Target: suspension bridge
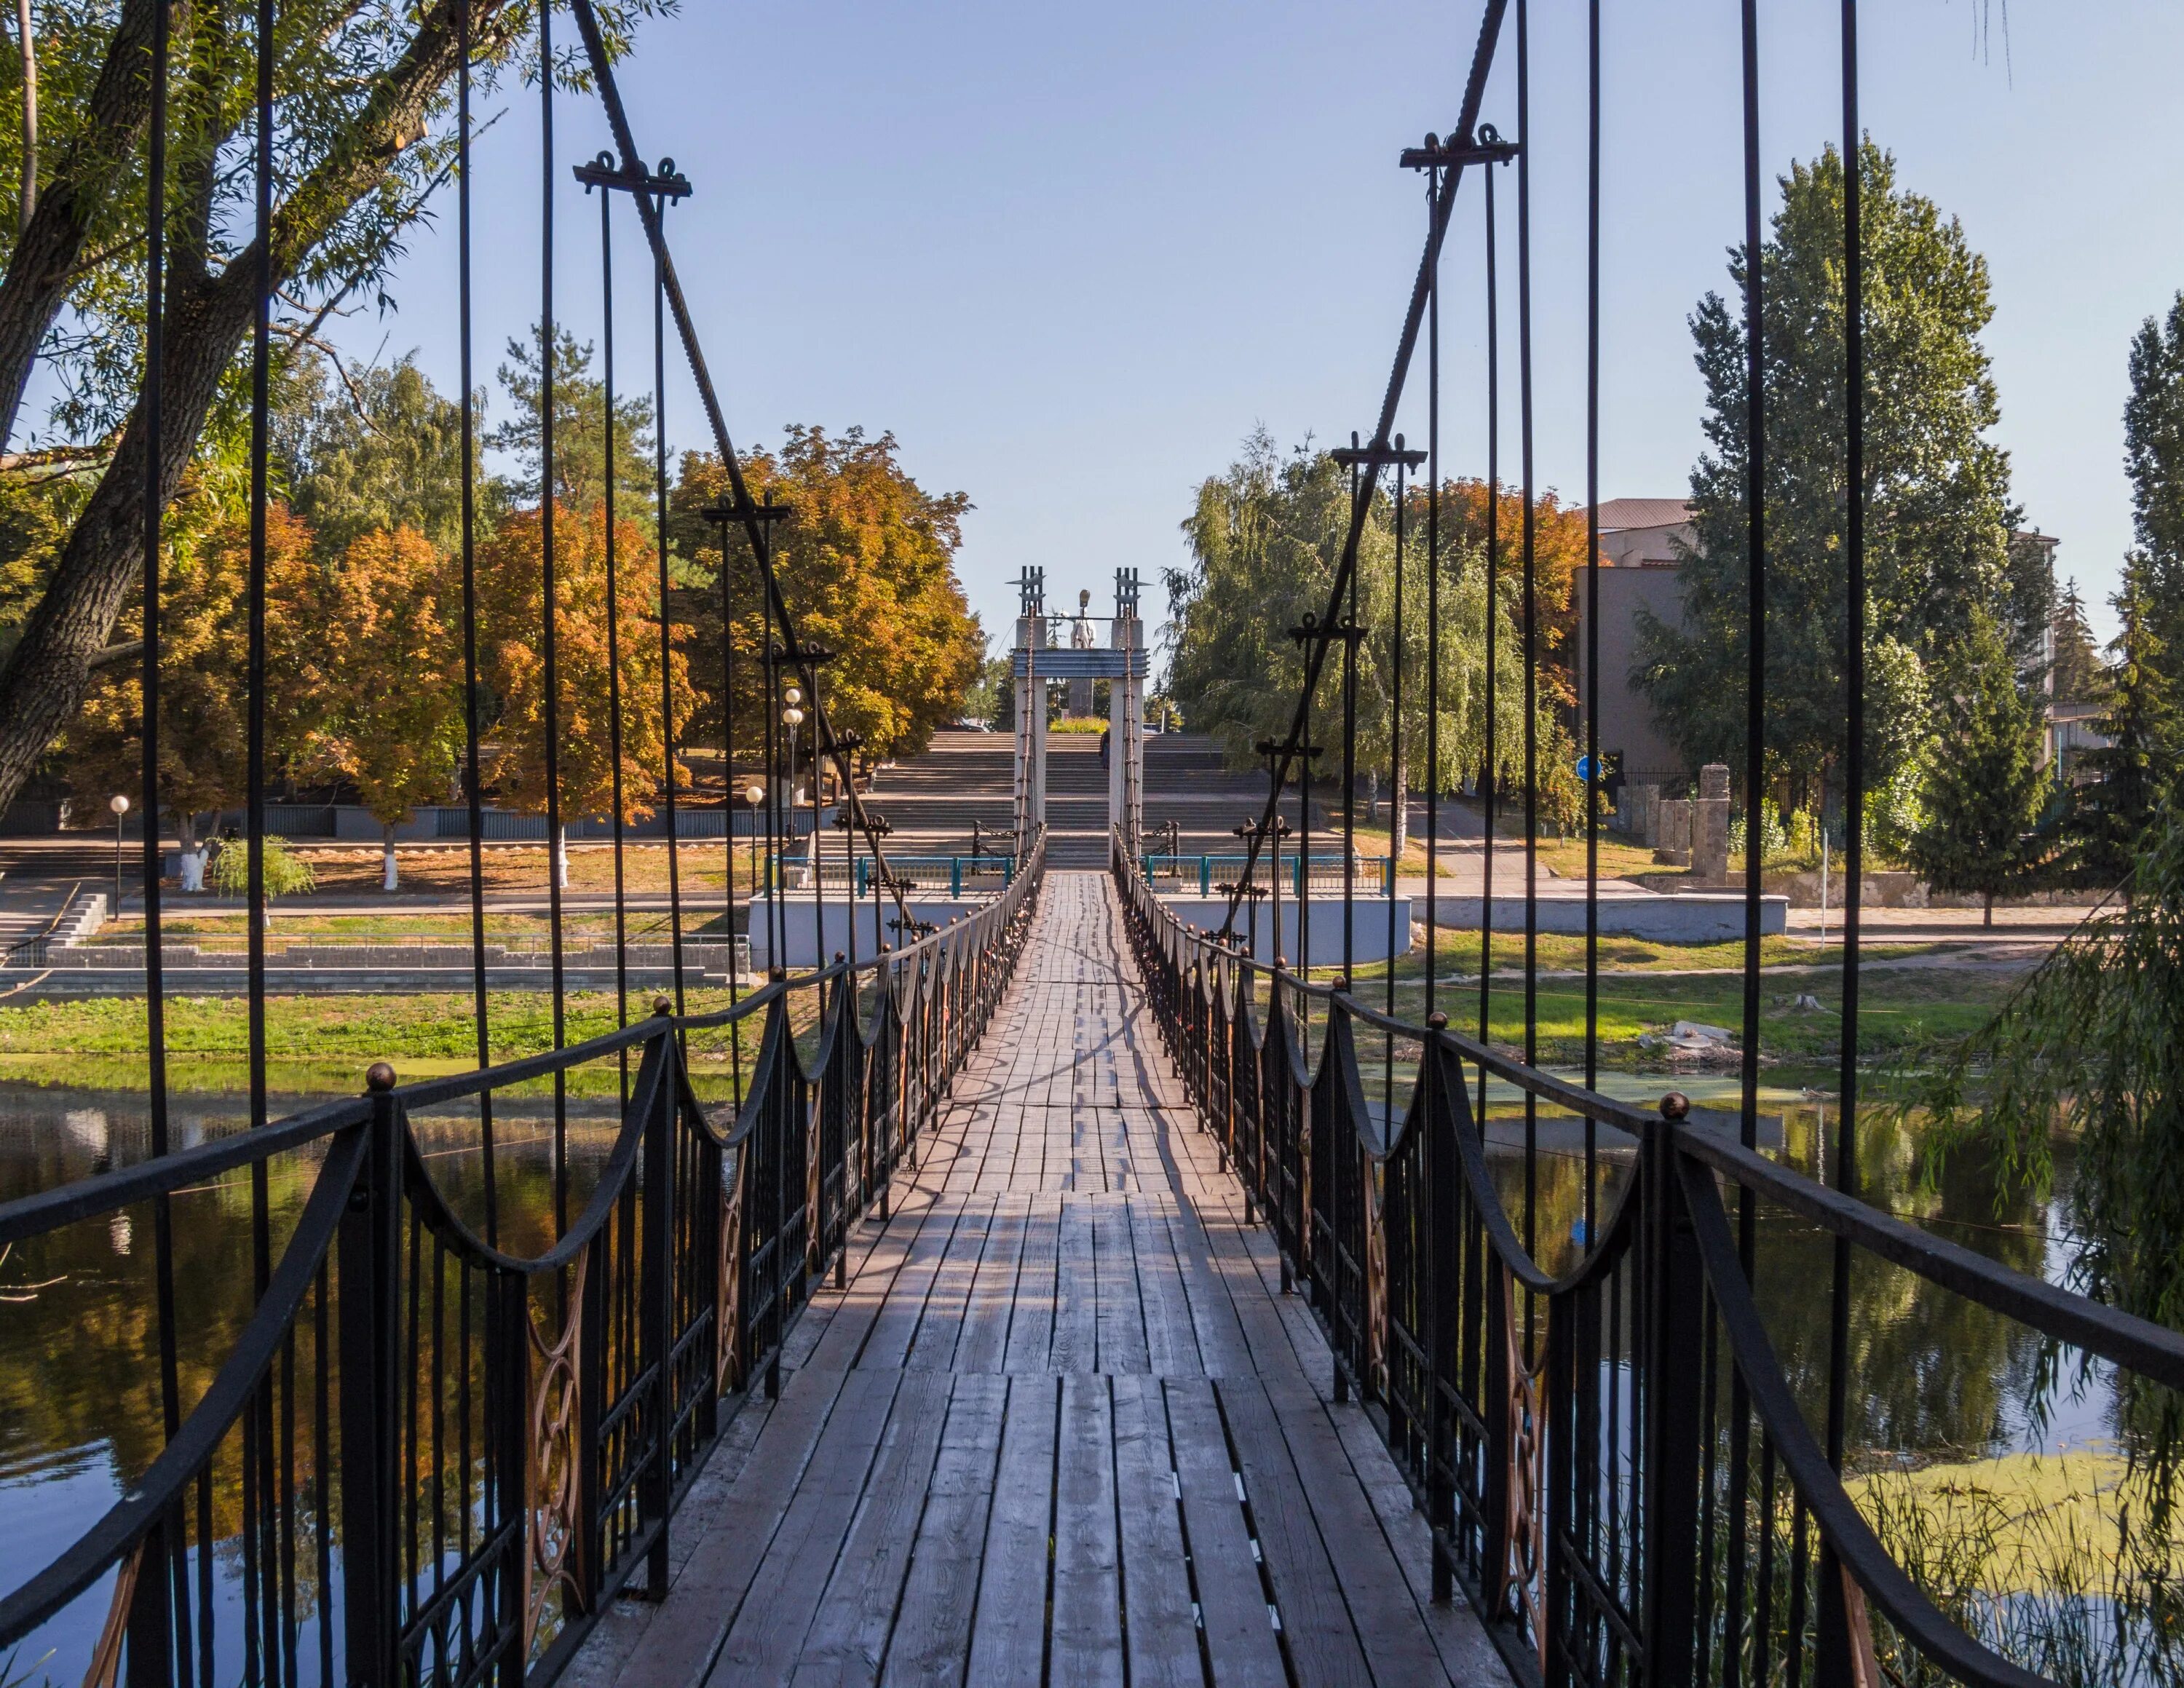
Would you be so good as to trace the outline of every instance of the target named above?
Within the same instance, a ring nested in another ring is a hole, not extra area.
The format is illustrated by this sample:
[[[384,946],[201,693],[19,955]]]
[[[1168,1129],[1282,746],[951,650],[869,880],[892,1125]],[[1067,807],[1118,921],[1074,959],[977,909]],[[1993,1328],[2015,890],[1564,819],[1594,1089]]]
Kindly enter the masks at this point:
[[[1886,1267],[2162,1390],[2184,1388],[2184,1339],[1963,1249],[1861,1199],[1856,1113],[1864,604],[1859,505],[1850,505],[1849,861],[1841,1116],[1825,1181],[1763,1153],[1757,1134],[1761,884],[1755,851],[1746,911],[1741,1106],[1707,1117],[1669,1090],[1648,1106],[1607,1095],[1597,1067],[1597,855],[1588,876],[1583,1073],[1557,1075],[1538,1060],[1535,854],[1503,870],[1521,877],[1527,911],[1521,1050],[1451,1021],[1436,994],[1438,816],[1427,791],[1424,1012],[1355,975],[1403,952],[1413,917],[1361,869],[1354,803],[1316,820],[1311,800],[1284,810],[1300,770],[1355,792],[1357,550],[1383,480],[1425,472],[1426,554],[1438,558],[1445,294],[1496,309],[1494,180],[1518,192],[1521,491],[1532,509],[1527,14],[1490,0],[1452,124],[1388,165],[1426,192],[1422,255],[1372,431],[1339,454],[1351,476],[1350,523],[1325,605],[1296,627],[1302,684],[1220,883],[1184,909],[1147,824],[1144,641],[1133,575],[1103,643],[1048,638],[1028,571],[1017,670],[1018,738],[972,858],[1006,862],[964,895],[922,895],[828,720],[827,655],[771,563],[776,509],[745,486],[676,267],[666,210],[693,185],[640,152],[591,0],[570,0],[588,77],[616,141],[573,184],[552,151],[556,97],[542,78],[542,189],[633,208],[653,262],[661,354],[672,331],[729,486],[710,516],[755,558],[767,631],[766,767],[807,719],[813,758],[836,770],[841,824],[769,777],[755,805],[772,870],[744,910],[758,977],[728,963],[727,1007],[689,1001],[678,911],[667,986],[648,1006],[619,977],[614,1030],[572,1042],[565,1033],[564,911],[553,881],[549,969],[554,1045],[495,1064],[488,1042],[474,624],[466,767],[477,1042],[475,1069],[410,1080],[384,1062],[354,1098],[274,1117],[266,1100],[262,626],[254,626],[248,1128],[185,1146],[173,1140],[164,1024],[158,827],[147,826],[143,950],[152,1043],[149,1153],[0,1205],[0,1251],[132,1217],[150,1237],[144,1364],[159,1401],[157,1450],[117,1497],[85,1509],[0,1602],[0,1654],[89,1684],[2027,1684],[2047,1681],[1906,1568],[1875,1529],[1846,1474],[1852,1274]],[[251,1295],[232,1328],[189,1329],[179,1308],[174,1202],[225,1190],[248,1231]],[[1825,1236],[1829,1342],[1785,1357],[1753,1287],[1762,1212]],[[1050,815],[1043,681],[1110,682],[1112,757],[1062,752]],[[472,482],[468,148],[472,9],[456,0],[466,508]],[[1582,1172],[1568,1246],[1542,1231],[1538,1186],[1552,1130]],[[145,807],[156,812],[159,570],[146,571]],[[1468,183],[1489,231],[1483,273],[1444,276],[1443,242]],[[1521,645],[1488,686],[1540,675],[1529,515],[1523,535]],[[550,804],[556,699],[551,514],[543,609]],[[157,7],[150,162],[164,170],[167,8]],[[1513,52],[1513,140],[1481,120],[1489,71]],[[1858,311],[1847,347],[1845,463],[1862,451]],[[1842,5],[1844,137],[1858,137],[1856,4]],[[948,838],[948,790],[912,791],[900,818]],[[1763,640],[1751,639],[1752,784],[1767,721]],[[1443,636],[1439,569],[1412,603],[1425,649]],[[1755,500],[1750,570],[1754,630],[1764,625],[1765,535]],[[1599,41],[1591,40],[1596,369]],[[274,166],[270,77],[259,103],[260,217]],[[1746,111],[1756,135],[1755,8],[1743,6]],[[1423,448],[1394,432],[1405,392],[1424,387]],[[255,390],[256,507],[266,500],[266,385]],[[1409,677],[1413,707],[1438,721],[1439,661]],[[154,350],[164,259],[156,209],[148,233]],[[165,487],[147,488],[147,554],[157,556]],[[458,1189],[444,1170],[452,1140],[482,1173]],[[1748,232],[1759,242],[1756,140],[1747,156]],[[538,52],[554,63],[559,7],[539,8]],[[1536,745],[1526,745],[1527,836],[1536,835]],[[257,7],[254,50],[270,58],[277,11]],[[1857,298],[1858,193],[1843,232]]]

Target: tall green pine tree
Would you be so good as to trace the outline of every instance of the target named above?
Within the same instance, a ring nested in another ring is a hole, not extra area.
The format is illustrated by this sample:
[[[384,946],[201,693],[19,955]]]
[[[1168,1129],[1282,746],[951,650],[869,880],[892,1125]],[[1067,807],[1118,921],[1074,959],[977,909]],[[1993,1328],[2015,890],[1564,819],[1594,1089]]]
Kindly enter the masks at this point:
[[[2070,823],[2073,877],[2081,883],[2105,889],[2122,883],[2130,877],[2158,811],[2176,796],[2180,726],[2164,670],[2167,654],[2137,567],[2116,602],[2123,628],[2114,647],[2120,659],[2109,682],[2108,706],[2098,728],[2109,744],[2084,753],[2077,766],[2093,778],[2079,788]]]
[[[2020,689],[2007,648],[1992,618],[1976,621],[1958,675],[1955,699],[1941,709],[1947,723],[1931,762],[1925,798],[1928,822],[1908,841],[1909,864],[1937,890],[1982,896],[1986,925],[1992,927],[1993,898],[2025,887],[2047,853],[2048,842],[2036,832],[2048,798],[2049,778],[2040,761],[2042,725],[2035,702]]]

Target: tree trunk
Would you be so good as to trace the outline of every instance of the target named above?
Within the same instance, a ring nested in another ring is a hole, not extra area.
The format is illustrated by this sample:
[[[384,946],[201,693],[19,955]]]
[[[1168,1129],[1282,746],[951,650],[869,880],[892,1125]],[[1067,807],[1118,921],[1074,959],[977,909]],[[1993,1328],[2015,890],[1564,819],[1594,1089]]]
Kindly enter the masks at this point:
[[[1983,904],[1983,927],[1989,928],[1992,928],[1993,897],[1990,892],[1984,896]]]
[[[1399,870],[1408,841],[1408,765],[1407,745],[1402,735],[1397,734],[1395,748],[1391,779],[1390,854]]]
[[[16,798],[47,749],[79,710],[89,684],[88,659],[103,649],[140,570],[148,449],[141,404],[126,425],[103,478],[65,543],[47,588],[0,670],[0,810]],[[386,159],[421,136],[427,104],[454,65],[454,0],[431,8],[405,53],[378,78],[373,100],[276,214],[273,237],[275,285],[283,283],[359,198],[386,179]],[[258,265],[254,243],[235,254],[219,275],[189,283],[178,277],[170,293],[163,391],[164,418],[158,493],[163,505],[175,496],[222,378],[241,347],[253,318]],[[50,221],[90,209],[56,175],[0,284],[0,423],[11,423],[36,352],[65,288],[40,308],[34,244]],[[122,59],[121,86],[149,44],[151,0],[132,0],[108,67]],[[472,31],[481,55],[498,44],[484,18],[504,25],[512,9],[488,8]],[[141,12],[144,38],[125,53],[122,42]]]
[[[382,843],[383,853],[383,890],[390,893],[398,889],[398,872],[395,840],[396,823],[386,822],[383,826]]]
[[[150,89],[147,70],[159,0],[126,0],[76,136],[63,151],[23,227],[0,284],[0,443],[9,439],[42,344],[64,304],[102,203],[139,142],[149,113]],[[177,7],[174,26],[178,36],[187,33],[187,11]]]
[[[37,202],[38,109],[36,53],[31,0],[17,0],[17,21],[19,29],[23,94],[19,235],[28,229]]]
[[[566,830],[564,825],[554,830],[552,841],[552,871],[555,885],[565,891],[569,883]]]
[[[197,847],[194,815],[177,811],[175,816],[178,845],[178,883],[181,891],[200,894],[203,889],[202,871],[194,871],[193,859]]]

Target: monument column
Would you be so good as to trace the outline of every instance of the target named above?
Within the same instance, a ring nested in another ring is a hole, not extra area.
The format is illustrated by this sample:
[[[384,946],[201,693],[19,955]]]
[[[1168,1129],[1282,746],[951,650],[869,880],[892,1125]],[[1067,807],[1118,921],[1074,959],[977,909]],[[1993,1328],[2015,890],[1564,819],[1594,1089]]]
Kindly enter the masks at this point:
[[[1046,643],[1046,620],[1044,611],[1044,569],[1027,566],[1019,573],[1020,609],[1012,664],[1014,705],[1014,748],[1012,790],[1012,824],[1015,852],[1020,858],[1029,848],[1034,835],[1045,819],[1045,682],[1039,673],[1038,659]]]
[[[1117,569],[1116,577],[1116,612],[1112,626],[1112,646],[1120,655],[1118,671],[1110,680],[1108,784],[1110,820],[1133,855],[1143,853],[1143,672],[1145,662],[1142,626],[1138,615],[1138,577],[1135,569]]]

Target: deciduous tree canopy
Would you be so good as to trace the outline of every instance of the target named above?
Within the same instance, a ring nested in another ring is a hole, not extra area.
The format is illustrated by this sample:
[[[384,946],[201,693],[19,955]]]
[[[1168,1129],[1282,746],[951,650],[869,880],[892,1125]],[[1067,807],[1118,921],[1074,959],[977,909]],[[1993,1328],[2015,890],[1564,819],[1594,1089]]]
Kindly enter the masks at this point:
[[[1867,702],[1869,780],[1882,784],[1926,735],[1925,670],[1981,614],[2004,627],[2042,627],[2049,605],[2020,604],[2032,559],[2013,560],[2008,455],[1986,437],[2000,411],[1981,336],[1992,313],[1986,268],[1958,223],[1923,197],[1896,187],[1894,159],[1868,141],[1859,150],[1864,235],[1866,556],[1869,594]],[[1791,165],[1762,257],[1765,308],[1768,757],[1807,799],[1839,757],[1844,733],[1846,592],[1841,157],[1831,148],[1811,163]],[[1706,450],[1691,477],[1696,546],[1682,569],[1683,627],[1641,614],[1640,683],[1690,760],[1742,767],[1747,655],[1747,351],[1741,301],[1747,254],[1730,253],[1731,297],[1708,293],[1691,319],[1707,396]]]
[[[741,465],[751,496],[793,512],[773,529],[772,560],[803,639],[835,654],[822,672],[822,700],[833,727],[860,734],[867,755],[885,757],[921,749],[935,728],[956,717],[978,673],[985,643],[953,571],[967,496],[927,492],[901,467],[891,432],[868,438],[859,427],[832,437],[816,426],[790,426],[778,451],[752,450]],[[721,528],[699,513],[725,499],[727,478],[716,457],[695,452],[685,456],[671,503],[675,549],[694,561],[698,659],[694,669],[710,694],[699,729],[718,734],[721,693]],[[756,571],[739,524],[727,535],[735,647],[735,730],[738,759],[756,755],[764,725],[763,660],[766,625]]]

